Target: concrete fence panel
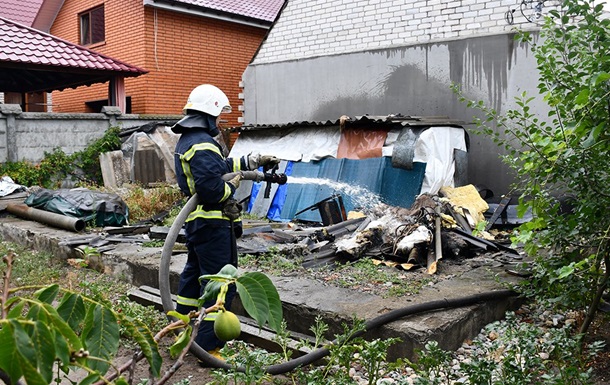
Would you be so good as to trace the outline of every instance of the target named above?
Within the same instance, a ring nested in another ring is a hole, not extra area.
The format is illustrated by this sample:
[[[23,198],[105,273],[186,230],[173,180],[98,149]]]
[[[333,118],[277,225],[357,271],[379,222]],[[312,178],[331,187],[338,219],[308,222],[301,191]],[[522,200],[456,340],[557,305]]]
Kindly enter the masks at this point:
[[[101,113],[50,113],[22,112],[20,105],[0,104],[0,162],[29,161],[35,163],[43,159],[46,153],[52,152],[56,149],[60,149],[69,154],[83,150],[94,141],[103,136],[107,129],[114,126],[125,128],[132,128],[155,122],[170,122],[175,121],[180,117],[175,115],[167,116],[143,116],[131,114],[121,114],[116,107],[104,107]]]

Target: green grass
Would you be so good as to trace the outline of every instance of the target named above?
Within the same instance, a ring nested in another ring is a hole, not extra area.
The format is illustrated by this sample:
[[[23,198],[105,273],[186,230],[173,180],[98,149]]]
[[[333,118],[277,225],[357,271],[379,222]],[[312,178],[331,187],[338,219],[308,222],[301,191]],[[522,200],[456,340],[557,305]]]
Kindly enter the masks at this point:
[[[120,312],[132,318],[140,320],[148,326],[151,331],[160,330],[167,322],[167,318],[151,306],[144,306],[129,300],[128,295],[131,285],[115,278],[84,267],[80,263],[75,266],[71,266],[64,261],[54,258],[50,253],[33,251],[9,242],[0,242],[0,258],[12,251],[15,256],[11,272],[10,288],[29,286],[44,286],[52,284],[56,284],[65,289],[79,293],[104,304],[108,305],[115,311]],[[3,262],[0,265],[0,273],[3,277],[7,270],[7,264]]]
[[[435,277],[416,275],[412,273],[406,274],[400,270],[385,266],[377,266],[368,258],[364,258],[351,263],[339,264],[329,267],[324,267],[316,269],[307,269],[303,267],[301,258],[293,258],[283,255],[277,248],[271,248],[267,253],[256,255],[247,254],[240,257],[239,263],[242,268],[262,271],[271,275],[298,275],[304,277],[308,277],[322,281],[326,284],[349,289],[371,292],[386,298],[403,296],[417,293],[430,282],[434,281]]]

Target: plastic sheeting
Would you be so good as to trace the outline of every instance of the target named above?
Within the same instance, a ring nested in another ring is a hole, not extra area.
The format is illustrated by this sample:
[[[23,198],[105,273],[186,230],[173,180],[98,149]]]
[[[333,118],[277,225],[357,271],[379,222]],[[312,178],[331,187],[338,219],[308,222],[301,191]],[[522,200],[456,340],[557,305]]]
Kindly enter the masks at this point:
[[[389,131],[385,130],[352,129],[348,130],[342,130],[336,158],[363,159],[381,157],[382,155],[382,149]]]
[[[34,192],[25,200],[25,204],[31,207],[76,218],[82,219],[87,222],[94,221],[96,226],[122,226],[128,224],[128,207],[117,194],[97,192],[82,188],[75,189],[61,189],[57,190],[41,189]]]
[[[161,181],[169,183],[176,183],[176,179],[174,167],[174,150],[180,135],[173,133],[169,127],[165,126],[156,126],[154,129],[147,132],[139,131],[135,132],[123,142],[121,148],[123,155],[123,159],[128,167],[129,173],[125,180],[144,182]],[[138,160],[138,153],[144,154],[147,152],[154,152],[158,158],[157,164],[151,164],[150,159],[142,158],[139,165]]]
[[[338,127],[305,127],[292,128],[272,129],[265,130],[242,132],[234,144],[230,152],[230,157],[238,157],[254,152],[265,154],[274,155],[281,159],[293,161],[301,161],[305,162],[322,159],[326,157],[336,157],[340,139],[340,131]]]
[[[421,193],[428,193],[436,194],[442,186],[454,186],[455,163],[454,158],[454,149],[467,151],[464,129],[454,127],[442,126],[440,127],[431,127],[421,133],[415,145],[414,161],[427,164],[425,177],[422,186]]]
[[[19,192],[27,190],[26,189],[26,187],[15,183],[9,176],[3,176],[0,180],[0,197],[6,196],[15,192]]]

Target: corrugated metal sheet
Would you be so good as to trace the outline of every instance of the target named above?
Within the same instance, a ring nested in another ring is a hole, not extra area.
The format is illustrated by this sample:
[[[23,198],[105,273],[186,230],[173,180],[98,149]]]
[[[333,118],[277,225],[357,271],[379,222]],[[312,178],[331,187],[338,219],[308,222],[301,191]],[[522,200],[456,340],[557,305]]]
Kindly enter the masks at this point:
[[[397,114],[398,115],[376,116],[370,116],[368,115],[352,117],[343,117],[336,120],[316,121],[300,121],[278,124],[266,124],[246,125],[234,128],[235,131],[245,131],[284,128],[306,127],[343,126],[347,128],[373,128],[378,129],[382,127],[392,128],[407,127],[448,126],[460,127],[464,125],[464,121],[452,119],[447,116],[408,116]]]
[[[134,180],[146,186],[151,183],[158,182],[162,182],[166,180],[163,160],[158,155],[154,149],[149,150],[139,150],[134,153]]]

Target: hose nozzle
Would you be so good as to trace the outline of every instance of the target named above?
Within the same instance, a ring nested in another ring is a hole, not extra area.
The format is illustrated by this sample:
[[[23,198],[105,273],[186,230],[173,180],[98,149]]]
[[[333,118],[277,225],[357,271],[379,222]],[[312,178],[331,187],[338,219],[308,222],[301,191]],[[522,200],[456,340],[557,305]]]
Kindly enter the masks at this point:
[[[283,173],[264,173],[264,181],[266,182],[275,183],[281,185],[288,183],[287,182],[287,175]]]
[[[221,178],[226,181],[230,180],[234,177],[239,174],[243,180],[249,180],[257,182],[265,182],[276,183],[282,185],[287,183],[287,178],[286,174],[281,173],[267,172],[263,172],[256,170],[250,171],[238,171],[225,174]]]

